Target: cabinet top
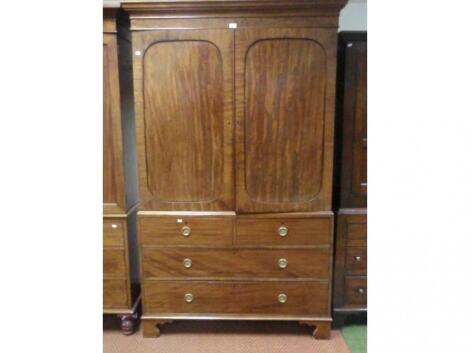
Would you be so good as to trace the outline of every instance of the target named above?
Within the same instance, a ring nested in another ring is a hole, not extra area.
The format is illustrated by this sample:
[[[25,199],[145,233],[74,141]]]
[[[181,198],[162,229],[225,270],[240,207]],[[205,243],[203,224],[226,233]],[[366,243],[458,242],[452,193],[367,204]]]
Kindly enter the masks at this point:
[[[215,12],[220,13],[267,12],[285,14],[295,13],[311,15],[313,14],[326,15],[337,15],[341,9],[344,7],[348,0],[194,0],[190,1],[186,0],[124,0],[121,7],[130,12],[172,13],[202,13]]]

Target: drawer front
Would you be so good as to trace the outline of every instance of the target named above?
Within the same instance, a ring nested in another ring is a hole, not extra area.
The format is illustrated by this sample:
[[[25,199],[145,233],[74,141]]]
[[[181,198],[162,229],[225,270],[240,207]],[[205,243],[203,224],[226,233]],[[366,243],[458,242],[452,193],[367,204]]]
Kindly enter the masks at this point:
[[[128,305],[128,296],[127,281],[123,279],[103,279],[103,308],[126,308]]]
[[[126,275],[126,266],[125,251],[121,249],[103,249],[103,275]]]
[[[144,304],[146,312],[155,313],[200,313],[240,314],[244,313],[263,314],[306,315],[325,316],[329,315],[328,296],[329,291],[328,283],[322,282],[222,282],[170,281],[158,281],[152,282],[146,281],[144,285]],[[286,302],[282,303],[278,299],[281,294],[285,295]]]
[[[117,246],[121,247],[125,244],[124,240],[126,223],[121,220],[103,220],[103,245],[112,247],[113,246]]]
[[[347,228],[347,245],[350,246],[367,246],[367,223],[349,223],[348,221]]]
[[[302,278],[329,279],[330,248],[312,249],[180,249],[168,248],[164,249],[144,248],[142,253],[143,263],[143,274],[144,278],[193,277],[242,277],[275,278]]]
[[[140,217],[140,237],[142,245],[232,245],[233,217],[157,217],[153,218],[147,217]]]
[[[353,306],[363,306],[367,305],[367,278],[361,278],[347,277],[346,275],[345,282],[345,304]]]
[[[265,244],[274,245],[329,245],[331,240],[330,218],[326,218],[308,219],[309,218],[298,219],[286,218],[268,219],[246,218],[237,219],[236,234],[236,243],[242,245],[252,244],[255,245]]]
[[[346,273],[353,275],[367,275],[367,247],[347,247],[346,250]]]

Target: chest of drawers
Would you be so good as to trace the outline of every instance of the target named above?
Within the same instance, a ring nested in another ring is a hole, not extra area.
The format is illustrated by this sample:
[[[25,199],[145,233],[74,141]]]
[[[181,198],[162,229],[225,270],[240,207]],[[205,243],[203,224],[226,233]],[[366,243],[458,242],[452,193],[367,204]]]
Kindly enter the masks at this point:
[[[178,319],[295,320],[314,327],[314,337],[321,338],[329,337],[331,317],[331,300],[333,215],[331,211],[334,108],[338,14],[346,0],[253,0],[177,1],[125,1],[122,6],[129,13],[131,30],[138,161],[140,204],[138,218],[144,336],[159,335],[159,325]]]
[[[136,259],[137,246],[136,242],[137,182],[135,167],[135,143],[133,123],[131,91],[131,66],[128,58],[120,54],[125,54],[130,43],[118,35],[117,22],[118,9],[105,7],[103,15],[103,314],[118,314],[121,318],[121,327],[124,334],[131,334],[133,330],[139,296],[138,265]]]

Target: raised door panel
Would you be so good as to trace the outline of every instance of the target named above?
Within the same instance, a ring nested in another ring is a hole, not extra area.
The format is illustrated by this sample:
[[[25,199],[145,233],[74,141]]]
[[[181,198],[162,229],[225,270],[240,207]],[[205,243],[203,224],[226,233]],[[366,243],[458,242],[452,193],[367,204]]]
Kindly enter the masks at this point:
[[[103,214],[120,213],[126,212],[122,151],[121,118],[120,107],[119,76],[117,50],[117,39],[115,34],[104,34],[103,37]]]
[[[140,33],[134,33],[134,52],[139,51],[141,55],[134,55],[136,96],[137,130],[141,192],[144,199],[143,209],[183,210],[230,209],[233,203],[232,152],[233,109],[232,104],[233,84],[232,61],[233,35],[228,31],[220,30],[210,31],[164,31]]]
[[[237,209],[241,212],[276,212],[329,210],[331,201],[332,134],[335,67],[334,57],[336,39],[333,31],[314,29],[241,29],[236,32],[236,105],[237,128]]]

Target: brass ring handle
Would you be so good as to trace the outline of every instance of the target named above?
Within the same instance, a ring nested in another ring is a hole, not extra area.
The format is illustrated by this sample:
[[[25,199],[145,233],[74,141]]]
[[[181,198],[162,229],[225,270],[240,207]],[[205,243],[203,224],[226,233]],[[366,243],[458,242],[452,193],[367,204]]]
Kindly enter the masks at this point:
[[[193,301],[194,297],[192,293],[187,293],[184,295],[184,299],[187,303],[191,303]]]
[[[283,304],[284,303],[287,301],[287,295],[285,293],[281,293],[278,295],[278,299],[279,303]]]
[[[185,225],[186,226],[183,226],[181,231],[183,236],[188,237],[190,236],[191,232],[191,228],[189,226]]]
[[[288,232],[288,228],[287,227],[283,225],[284,226],[280,226],[278,230],[278,234],[282,237],[283,237],[287,236]]]
[[[192,266],[192,260],[189,258],[185,258],[183,261],[183,266],[186,268],[191,268]]]
[[[287,268],[288,264],[288,260],[284,258],[282,258],[278,260],[278,266],[282,269],[283,269]]]

